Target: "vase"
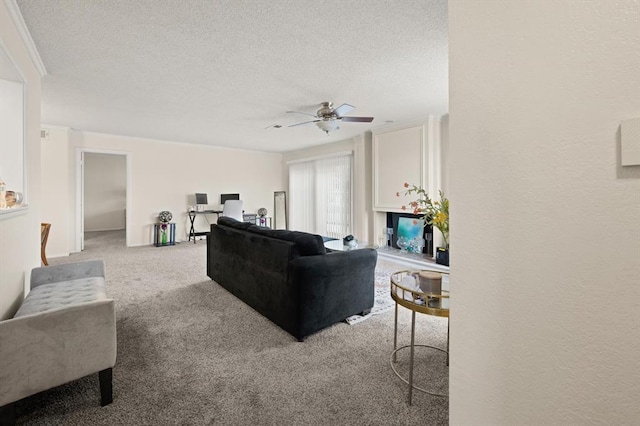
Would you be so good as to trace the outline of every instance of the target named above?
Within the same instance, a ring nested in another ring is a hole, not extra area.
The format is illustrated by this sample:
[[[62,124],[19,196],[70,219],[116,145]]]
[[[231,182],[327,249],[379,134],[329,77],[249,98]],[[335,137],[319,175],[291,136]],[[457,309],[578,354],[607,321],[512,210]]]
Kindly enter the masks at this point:
[[[437,247],[436,254],[436,263],[442,265],[449,266],[449,249],[447,248],[441,247]]]
[[[397,240],[396,244],[401,250],[401,252],[407,252],[408,242],[406,238],[404,237],[399,237]]]

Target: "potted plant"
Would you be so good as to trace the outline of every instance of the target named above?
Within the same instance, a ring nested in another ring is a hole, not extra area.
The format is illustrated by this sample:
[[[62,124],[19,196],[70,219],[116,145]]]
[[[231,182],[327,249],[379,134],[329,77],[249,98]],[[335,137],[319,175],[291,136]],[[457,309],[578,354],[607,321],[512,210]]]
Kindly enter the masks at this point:
[[[443,247],[436,247],[436,263],[449,266],[449,201],[444,195],[442,191],[438,191],[440,200],[432,200],[423,188],[415,185],[411,185],[405,182],[404,185],[406,189],[403,194],[407,195],[414,194],[418,195],[418,199],[409,203],[409,207],[415,215],[420,215],[424,221],[425,225],[431,225],[439,230],[443,237]],[[402,210],[408,210],[407,206],[402,205]],[[400,197],[400,192],[396,192],[396,196]]]

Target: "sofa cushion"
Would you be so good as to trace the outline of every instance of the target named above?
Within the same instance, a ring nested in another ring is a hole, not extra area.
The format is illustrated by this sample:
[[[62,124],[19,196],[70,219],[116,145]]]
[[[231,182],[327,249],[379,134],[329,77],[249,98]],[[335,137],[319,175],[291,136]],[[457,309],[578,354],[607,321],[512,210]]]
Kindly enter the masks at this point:
[[[286,241],[294,242],[301,256],[308,256],[324,254],[326,253],[322,237],[319,235],[297,231],[279,230],[275,230],[255,225],[251,225],[248,229],[249,232],[266,236]]]
[[[88,277],[40,285],[32,289],[24,300],[14,317],[24,316],[82,303],[89,302],[106,298],[106,290],[105,279],[102,277]]]
[[[243,222],[237,221],[237,220],[230,217],[222,216],[220,216],[217,221],[217,224],[230,227],[236,229],[247,230],[251,225],[252,227],[252,223],[248,222]]]

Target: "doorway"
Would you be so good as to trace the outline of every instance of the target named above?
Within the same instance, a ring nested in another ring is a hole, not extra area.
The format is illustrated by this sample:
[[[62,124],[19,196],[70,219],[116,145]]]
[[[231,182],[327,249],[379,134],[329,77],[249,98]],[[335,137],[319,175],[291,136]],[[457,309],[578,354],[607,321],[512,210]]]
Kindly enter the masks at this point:
[[[129,155],[126,153],[82,148],[78,150],[78,164],[76,250],[81,251],[94,246],[110,245],[115,246],[128,246],[130,202]]]

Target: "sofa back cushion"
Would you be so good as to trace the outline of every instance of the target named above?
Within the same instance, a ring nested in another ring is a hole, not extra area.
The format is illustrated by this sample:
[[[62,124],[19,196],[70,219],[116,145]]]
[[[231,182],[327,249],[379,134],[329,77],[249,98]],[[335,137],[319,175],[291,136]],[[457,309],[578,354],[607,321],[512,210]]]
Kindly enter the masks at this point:
[[[300,256],[308,256],[324,254],[326,253],[322,237],[319,235],[296,231],[282,230],[275,230],[255,225],[252,225],[247,229],[249,232],[295,243]]]
[[[229,217],[220,216],[216,224],[235,229],[248,231],[252,233],[295,243],[296,245],[296,254],[303,256],[317,255],[326,253],[322,237],[319,235],[296,231],[280,230],[275,230],[255,225],[248,222],[241,222]]]
[[[220,225],[227,226],[236,229],[247,230],[252,224],[248,222],[242,222],[230,217],[220,216],[216,222]]]

